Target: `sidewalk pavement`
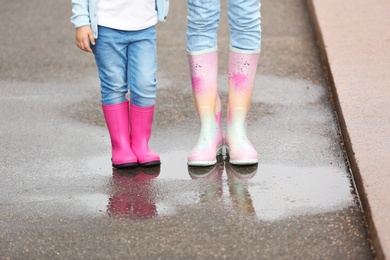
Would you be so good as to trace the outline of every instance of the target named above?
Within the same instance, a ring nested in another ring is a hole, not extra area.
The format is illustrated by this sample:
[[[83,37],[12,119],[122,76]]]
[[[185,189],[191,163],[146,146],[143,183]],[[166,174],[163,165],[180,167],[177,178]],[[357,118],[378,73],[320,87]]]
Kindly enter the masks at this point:
[[[322,53],[326,63],[336,109],[342,129],[352,171],[362,204],[368,227],[370,238],[374,246],[378,259],[390,259],[390,115],[390,0],[379,0],[371,3],[361,0],[349,0],[345,1],[329,0],[308,0],[322,47]]]

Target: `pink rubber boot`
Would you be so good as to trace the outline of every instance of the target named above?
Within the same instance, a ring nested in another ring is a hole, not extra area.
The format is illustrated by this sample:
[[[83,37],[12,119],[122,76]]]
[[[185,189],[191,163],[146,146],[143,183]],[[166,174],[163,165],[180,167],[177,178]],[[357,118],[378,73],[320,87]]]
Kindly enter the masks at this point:
[[[197,143],[188,156],[188,165],[193,166],[207,166],[216,164],[217,161],[216,156],[222,153],[222,149],[224,142],[220,125],[221,111],[221,102],[217,92],[218,55],[217,51],[213,50],[209,52],[200,54],[189,54],[188,58],[190,69],[193,93],[201,125],[199,137]]]
[[[104,115],[109,132],[111,140],[112,150],[112,166],[116,168],[122,168],[129,167],[138,165],[137,158],[133,152],[130,146],[129,125],[129,105],[128,101],[119,104],[109,105],[102,105]]]
[[[145,166],[156,165],[161,163],[160,156],[149,148],[148,144],[151,134],[154,112],[154,106],[148,107],[140,107],[130,103],[130,122],[131,134],[130,132],[131,140],[131,147],[135,154],[138,159],[139,165]]]
[[[246,119],[250,106],[258,62],[260,54],[259,51],[242,51],[237,49],[231,48],[229,56],[229,94],[226,137],[225,140],[230,163],[240,165],[258,164],[258,154],[247,137],[246,128]]]

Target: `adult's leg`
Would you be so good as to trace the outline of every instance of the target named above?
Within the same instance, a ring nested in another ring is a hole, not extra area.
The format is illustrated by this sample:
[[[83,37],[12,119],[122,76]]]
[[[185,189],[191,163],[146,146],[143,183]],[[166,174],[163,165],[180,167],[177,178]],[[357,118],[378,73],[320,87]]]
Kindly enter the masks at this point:
[[[224,143],[220,124],[221,116],[221,102],[217,92],[218,55],[216,51],[195,55],[188,54],[188,58],[190,66],[190,71],[194,98],[200,121],[201,126],[198,140],[188,157],[188,164],[194,166],[206,166],[215,164],[217,161],[216,156],[222,153],[222,147]]]
[[[222,152],[223,140],[220,124],[221,110],[221,102],[217,92],[218,61],[217,44],[217,31],[220,13],[220,4],[219,0],[188,0],[188,16],[187,39],[187,48],[193,94],[200,121],[201,127],[198,140],[188,157],[188,164],[195,166],[207,166],[217,163],[216,156]]]
[[[230,163],[243,165],[248,164],[254,164],[258,162],[258,154],[247,137],[246,128],[246,119],[250,106],[261,46],[260,9],[260,0],[229,0],[228,8],[229,22],[231,34],[231,43],[228,68],[229,79],[228,83],[229,87],[227,130],[225,141],[226,142]]]
[[[187,0],[188,15],[187,18],[187,29],[186,33],[187,37],[187,51],[190,53],[195,53],[200,54],[204,51],[209,52],[217,49],[217,30],[219,21],[220,13],[220,0]]]
[[[255,53],[260,52],[261,46],[261,14],[260,10],[261,4],[260,0],[228,0],[228,14],[230,30],[230,46],[236,49],[250,51]]]

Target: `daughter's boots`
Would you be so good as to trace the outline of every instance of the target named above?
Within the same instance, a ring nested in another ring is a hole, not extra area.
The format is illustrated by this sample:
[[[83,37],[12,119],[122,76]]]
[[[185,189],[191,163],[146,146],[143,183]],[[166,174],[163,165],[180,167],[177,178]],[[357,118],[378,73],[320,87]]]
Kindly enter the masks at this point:
[[[134,166],[138,165],[136,156],[133,152],[130,146],[129,118],[129,102],[127,101],[119,104],[107,105],[102,105],[104,115],[109,132],[111,141],[112,151],[112,166],[116,168],[122,168]]]
[[[229,155],[229,160],[231,164],[244,165],[254,164],[258,163],[258,155],[256,151],[253,147],[247,136],[246,129],[246,119],[250,106],[254,83],[259,57],[260,56],[259,52],[243,51],[232,48],[229,55],[229,94],[227,120],[227,130],[225,140],[227,151]]]
[[[140,107],[130,103],[130,125],[131,131],[130,135],[131,143],[131,148],[138,159],[138,163],[142,166],[146,166],[157,165],[161,163],[159,155],[150,149],[148,144],[151,134],[153,120],[154,114],[154,106],[146,107]]]
[[[188,57],[189,64],[194,98],[200,121],[201,127],[199,137],[197,143],[191,152],[188,157],[188,165],[193,166],[205,166],[214,165],[217,161],[216,156],[222,153],[222,149],[224,142],[220,125],[221,111],[221,102],[217,92],[218,55],[216,50],[211,52],[199,54],[189,54]]]
[[[102,105],[103,111],[111,139],[112,151],[112,166],[116,168],[125,168],[139,165],[144,166],[155,165],[160,164],[160,157],[156,153],[149,149],[148,143],[151,133],[154,111],[154,106],[150,107],[140,107],[130,104],[130,115],[129,112],[129,102],[127,101],[119,104],[109,105]]]

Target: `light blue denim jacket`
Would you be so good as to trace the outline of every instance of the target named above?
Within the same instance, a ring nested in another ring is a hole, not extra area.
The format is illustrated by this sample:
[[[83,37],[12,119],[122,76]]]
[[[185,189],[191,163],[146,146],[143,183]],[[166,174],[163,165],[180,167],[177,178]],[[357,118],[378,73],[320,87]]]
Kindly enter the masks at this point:
[[[84,26],[90,25],[93,32],[94,38],[98,38],[97,22],[96,5],[96,0],[72,0],[72,15],[70,19],[75,28],[78,28]],[[168,14],[169,8],[169,0],[156,0],[156,8],[158,15],[158,21],[165,21]]]

